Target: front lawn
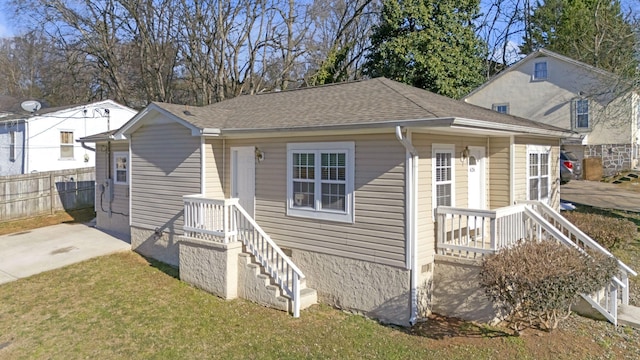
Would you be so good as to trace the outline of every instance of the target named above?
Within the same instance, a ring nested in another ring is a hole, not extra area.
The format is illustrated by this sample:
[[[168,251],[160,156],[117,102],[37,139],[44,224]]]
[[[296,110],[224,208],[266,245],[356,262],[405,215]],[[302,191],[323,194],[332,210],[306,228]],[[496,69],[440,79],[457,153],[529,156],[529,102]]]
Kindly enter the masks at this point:
[[[611,324],[573,316],[566,325],[552,333],[529,330],[518,338],[501,329],[436,317],[411,329],[383,326],[372,320],[318,305],[302,312],[300,319],[293,319],[290,315],[241,300],[225,301],[178,281],[174,269],[147,260],[134,253],[122,253],[88,261],[0,286],[0,359],[29,358],[65,359],[76,358],[109,359],[199,359],[206,358],[271,359],[294,358],[409,359],[555,359],[636,358],[640,356],[640,337],[638,331],[625,328],[614,328]]]

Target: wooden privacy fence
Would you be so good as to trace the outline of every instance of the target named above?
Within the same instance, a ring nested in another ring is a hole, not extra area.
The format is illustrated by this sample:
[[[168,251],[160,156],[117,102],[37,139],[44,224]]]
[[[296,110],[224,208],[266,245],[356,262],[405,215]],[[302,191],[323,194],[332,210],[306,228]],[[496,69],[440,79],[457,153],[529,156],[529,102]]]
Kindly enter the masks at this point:
[[[95,179],[95,167],[72,169],[0,177],[0,221],[22,218],[51,213],[60,210],[70,210],[90,207],[94,205]]]

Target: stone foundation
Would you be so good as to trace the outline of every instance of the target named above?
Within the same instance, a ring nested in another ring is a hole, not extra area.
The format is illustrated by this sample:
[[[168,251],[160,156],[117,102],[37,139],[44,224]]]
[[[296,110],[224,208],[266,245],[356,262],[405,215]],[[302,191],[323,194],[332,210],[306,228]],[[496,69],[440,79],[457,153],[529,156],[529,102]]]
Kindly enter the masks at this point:
[[[584,149],[584,158],[591,158],[598,157],[602,159],[603,171],[604,176],[611,176],[621,171],[631,169],[637,165],[636,160],[638,157],[637,150],[635,146],[631,144],[608,144],[604,145],[586,145]]]
[[[292,250],[292,260],[302,271],[306,277],[306,286],[317,290],[318,301],[343,309],[355,311],[387,323],[408,326],[411,314],[410,297],[410,270],[332,255],[296,250]]]
[[[131,245],[132,249],[144,256],[152,258],[176,267],[179,267],[179,254],[178,241],[179,235],[174,233],[164,232],[159,232],[157,233],[153,230],[144,229],[136,226],[131,226]]]
[[[238,257],[242,251],[242,244],[238,242],[227,244],[218,243],[196,239],[181,237],[179,245],[180,268],[180,279],[199,288],[225,299],[233,299],[238,297]]]
[[[438,255],[435,260],[433,298],[433,312],[447,316],[456,317],[464,320],[491,323],[500,320],[499,314],[479,284],[480,261],[457,259]]]

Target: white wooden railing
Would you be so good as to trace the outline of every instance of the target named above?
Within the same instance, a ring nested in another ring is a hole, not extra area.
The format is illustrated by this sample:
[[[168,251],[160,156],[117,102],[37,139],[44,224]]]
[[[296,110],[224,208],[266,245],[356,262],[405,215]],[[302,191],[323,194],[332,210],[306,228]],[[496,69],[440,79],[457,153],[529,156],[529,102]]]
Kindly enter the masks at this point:
[[[503,248],[511,246],[527,236],[528,229],[523,218],[525,205],[516,205],[492,210],[457,208],[441,206],[437,208],[437,250],[439,254],[471,259],[494,253]]]
[[[470,259],[480,258],[487,254],[495,253],[514,244],[523,239],[532,240],[554,239],[581,252],[590,249],[614,257],[611,253],[546,204],[535,201],[522,201],[515,205],[490,211],[483,210],[442,207],[437,207],[437,252],[442,255]],[[618,273],[604,289],[593,294],[582,294],[584,298],[610,321],[617,325],[617,308],[619,300],[624,306],[629,304],[629,276],[637,276],[636,272],[618,260]]]
[[[265,270],[292,300],[294,317],[299,317],[300,307],[300,285],[305,276],[292,261],[275,243],[242,207],[236,198],[220,200],[205,198],[201,195],[189,195],[183,197],[184,203],[184,228],[185,236],[217,242],[226,243],[241,241],[245,246],[246,251],[252,254]]]
[[[629,305],[629,276],[637,276],[636,272],[617,258],[618,273],[604,289],[593,294],[583,294],[583,298],[596,308],[601,308],[607,312],[604,316],[617,325],[617,307],[619,302],[623,305]],[[536,211],[545,220],[550,223],[556,228],[570,241],[577,247],[584,250],[589,249],[615,258],[615,256],[602,246],[583,232],[577,227],[545,203],[534,201],[521,201],[520,203],[526,204]]]

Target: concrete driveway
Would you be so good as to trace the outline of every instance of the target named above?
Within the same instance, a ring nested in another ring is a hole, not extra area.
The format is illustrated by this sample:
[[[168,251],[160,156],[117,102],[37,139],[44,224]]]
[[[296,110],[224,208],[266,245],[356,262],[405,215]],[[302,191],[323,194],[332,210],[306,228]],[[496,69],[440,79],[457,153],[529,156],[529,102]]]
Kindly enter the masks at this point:
[[[624,189],[615,184],[590,181],[573,180],[561,186],[560,196],[563,201],[603,208],[640,212],[640,188],[637,192]]]
[[[51,270],[92,258],[122,251],[127,251],[131,249],[128,239],[121,238],[108,234],[93,227],[89,224],[60,224],[42,228],[0,236],[0,284],[12,281],[46,271]]]

